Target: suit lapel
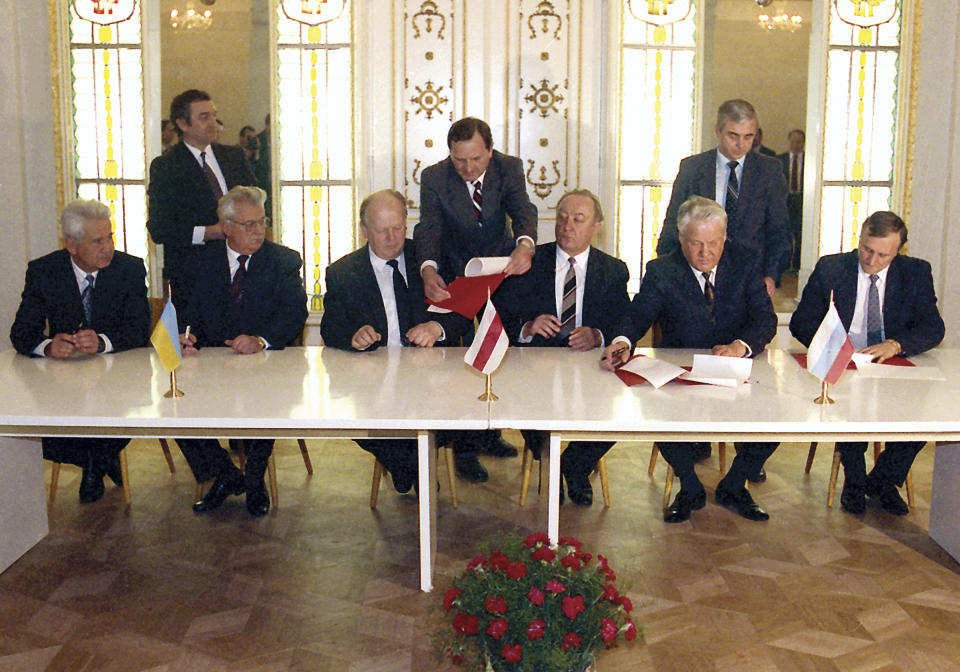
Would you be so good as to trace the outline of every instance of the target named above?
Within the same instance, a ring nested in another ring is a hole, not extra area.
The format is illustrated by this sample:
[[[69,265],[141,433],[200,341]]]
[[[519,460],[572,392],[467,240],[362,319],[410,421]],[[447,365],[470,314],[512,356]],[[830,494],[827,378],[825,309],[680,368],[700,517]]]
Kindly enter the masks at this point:
[[[716,169],[717,151],[713,150],[708,152],[704,155],[706,159],[699,167],[697,181],[698,189],[697,194],[715,201],[717,196],[716,191]]]
[[[469,190],[465,182],[457,173],[453,167],[452,161],[448,158],[448,166],[446,186],[449,201],[462,230],[470,230],[477,228],[477,221],[474,208],[470,200]]]
[[[603,262],[597,250],[591,247],[588,258],[584,284],[582,325],[597,325],[602,323],[601,316],[593,314],[600,306],[602,293],[601,280],[605,275],[601,267]]]
[[[360,249],[361,254],[358,260],[358,272],[357,283],[365,302],[369,305],[376,322],[372,325],[378,332],[384,335],[384,342],[386,341],[387,321],[385,309],[377,280],[369,255],[369,244]],[[405,262],[407,262],[407,256],[405,253]]]
[[[67,319],[70,325],[64,326],[61,330],[69,332],[79,326],[85,320],[80,292],[69,254],[64,248],[62,258],[62,263],[57,264],[56,277],[52,279],[54,287],[66,287],[64,296],[66,300],[65,310]],[[52,333],[55,325],[50,325]]]
[[[892,262],[888,269],[885,284],[883,307],[882,311],[884,328],[885,332],[889,332],[889,327],[895,323],[896,317],[900,312],[899,307],[903,305],[902,293],[903,289],[903,280],[898,255]]]
[[[842,322],[849,331],[856,305],[858,276],[858,253],[854,251],[847,254],[842,260],[842,271],[837,283],[837,290],[834,296],[834,302]]]

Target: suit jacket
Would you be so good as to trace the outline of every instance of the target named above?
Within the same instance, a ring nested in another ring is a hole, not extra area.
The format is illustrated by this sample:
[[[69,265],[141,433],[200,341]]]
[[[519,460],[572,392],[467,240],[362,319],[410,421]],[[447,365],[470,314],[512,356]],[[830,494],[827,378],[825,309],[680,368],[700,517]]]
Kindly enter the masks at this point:
[[[661,348],[711,348],[716,345],[727,344],[739,339],[748,344],[754,356],[763,350],[776,334],[777,318],[763,281],[758,260],[754,252],[735,243],[727,242],[717,267],[712,311],[690,266],[680,251],[649,261],[640,287],[623,319],[619,332],[635,344],[654,323],[659,322],[662,332]]]
[[[780,164],[774,159],[748,151],[744,159],[735,227],[728,227],[727,239],[753,249],[759,256],[762,274],[777,281],[789,262],[792,249],[792,236],[788,227],[786,202],[787,186]],[[681,161],[657,247],[657,256],[664,256],[680,248],[677,225],[678,211],[683,202],[694,194],[716,200],[716,171],[717,149],[687,157]]]
[[[457,173],[450,157],[425,169],[421,178],[421,205],[420,220],[414,231],[418,264],[430,259],[437,262],[439,272],[447,282],[462,274],[466,263],[471,257],[507,255],[514,249],[515,239],[523,235],[530,236],[535,242],[537,235],[537,209],[528,199],[521,159],[493,151],[483,182],[482,226],[478,226],[478,222],[468,189],[464,181]],[[511,219],[512,235],[507,225],[507,215]]]
[[[199,347],[212,346],[224,346],[224,341],[242,334],[261,337],[267,340],[271,349],[280,349],[292,344],[302,332],[307,316],[306,297],[300,273],[302,262],[299,254],[293,250],[265,240],[260,249],[247,260],[242,303],[238,310],[233,305],[231,294],[231,280],[225,240],[214,240],[202,246],[197,264],[190,274],[190,300],[178,316],[181,334],[189,324]]]
[[[790,178],[790,170],[791,154],[789,151],[781,154],[776,157],[780,163],[788,189],[788,194],[789,196]],[[803,193],[803,176],[802,174],[804,157],[804,153],[802,151],[799,155],[798,167],[801,174],[798,177],[798,183],[799,189],[796,193]]]
[[[944,336],[944,324],[938,310],[930,264],[921,259],[897,255],[888,267],[883,300],[883,318],[885,337],[897,340],[901,345],[905,356],[919,354],[938,345]],[[818,262],[803,291],[801,299],[791,319],[790,330],[794,337],[808,346],[828,309],[831,289],[838,313],[845,328],[849,330],[856,306],[859,260],[857,251],[823,256]]]
[[[164,277],[173,277],[196,262],[202,246],[192,244],[193,227],[215,224],[218,220],[216,212],[217,202],[199,164],[182,140],[166,153],[153,159],[150,165],[148,193],[148,230],[155,243],[164,244]],[[257,181],[250,168],[241,148],[213,143],[211,147],[223,174],[228,190],[238,185],[257,186]]]
[[[377,281],[369,256],[369,246],[365,245],[359,249],[346,255],[329,266],[326,271],[326,283],[327,291],[324,297],[324,312],[321,324],[321,334],[325,344],[339,349],[352,349],[351,340],[356,331],[365,325],[370,325],[384,338],[381,342],[372,346],[368,350],[374,349],[385,342],[387,335],[387,317]],[[445,331],[445,339],[436,345],[455,345],[471,323],[460,315],[428,313],[413,242],[406,240],[404,247],[405,269],[412,310],[412,321],[414,325],[433,320],[439,322]]]
[[[85,320],[82,302],[68,251],[62,249],[31,261],[28,265],[21,302],[10,332],[11,341],[18,352],[28,355],[46,338],[51,338],[58,333],[74,333]],[[143,262],[140,258],[117,251],[109,265],[98,272],[93,292],[92,319],[88,327],[107,336],[115,351],[144,346],[148,343],[150,314]]]
[[[551,346],[566,347],[567,338],[545,338],[536,334],[528,345],[518,341],[523,324],[542,314],[558,315],[555,284],[557,243],[553,242],[538,246],[530,271],[522,275],[509,277],[495,294],[494,300],[512,345]],[[628,269],[624,262],[591,246],[587,263],[582,310],[582,325],[599,329],[607,343],[617,335],[620,322],[629,302],[627,291]]]

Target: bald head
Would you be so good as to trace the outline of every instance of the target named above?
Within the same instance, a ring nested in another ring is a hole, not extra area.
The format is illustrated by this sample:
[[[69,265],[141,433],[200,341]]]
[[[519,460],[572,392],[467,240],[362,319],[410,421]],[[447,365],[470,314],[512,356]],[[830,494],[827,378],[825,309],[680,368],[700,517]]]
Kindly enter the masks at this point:
[[[406,220],[407,212],[405,199],[399,192],[388,190],[381,190],[370,195],[361,203],[360,212],[361,229],[374,254],[381,259],[393,259],[399,256],[403,250],[406,234]]]

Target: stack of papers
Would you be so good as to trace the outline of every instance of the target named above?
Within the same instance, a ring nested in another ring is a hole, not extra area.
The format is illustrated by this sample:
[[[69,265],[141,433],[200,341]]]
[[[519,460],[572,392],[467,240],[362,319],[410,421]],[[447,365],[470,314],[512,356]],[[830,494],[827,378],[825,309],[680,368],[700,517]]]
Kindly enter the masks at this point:
[[[626,385],[631,386],[647,382],[658,389],[673,379],[690,384],[705,384],[733,388],[747,381],[752,370],[752,360],[747,358],[738,358],[695,354],[692,370],[663,361],[637,354],[615,372]]]

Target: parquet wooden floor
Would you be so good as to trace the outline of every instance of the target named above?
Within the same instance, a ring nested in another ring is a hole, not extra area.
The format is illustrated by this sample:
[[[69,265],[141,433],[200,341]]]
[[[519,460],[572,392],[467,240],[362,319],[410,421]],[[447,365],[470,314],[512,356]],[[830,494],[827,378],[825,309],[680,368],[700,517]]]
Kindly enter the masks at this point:
[[[476,553],[478,542],[497,532],[532,531],[542,504],[533,488],[526,509],[517,508],[520,459],[483,458],[492,475],[487,485],[459,483],[460,509],[451,510],[445,483],[440,490],[438,590],[428,595],[418,593],[416,500],[384,484],[377,511],[368,509],[371,457],[347,441],[309,442],[316,473],[308,478],[294,442],[278,442],[281,509],[261,520],[250,519],[238,497],[210,516],[197,516],[189,509],[195,487],[181,455],[171,477],[155,441],[135,441],[129,454],[134,504],[124,508],[120,490],[109,486],[103,501],[86,506],[77,502],[79,470],[64,466],[57,501],[50,510],[51,535],[0,576],[0,669],[4,672],[128,672],[430,671],[449,669],[434,659],[428,639],[445,582]],[[782,671],[878,672],[960,670],[960,567],[926,537],[933,448],[923,450],[914,468],[918,505],[901,519],[872,507],[860,518],[824,506],[830,456],[824,445],[808,478],[802,474],[806,445],[784,444],[767,465],[768,481],[752,491],[773,517],[764,525],[742,520],[711,502],[688,523],[666,526],[660,517],[664,464],[659,464],[655,481],[647,478],[648,443],[616,446],[608,458],[614,506],[561,507],[561,529],[610,557],[645,629],[638,644],[607,653],[598,661],[603,672]],[[715,460],[698,467],[710,493],[718,479]]]

